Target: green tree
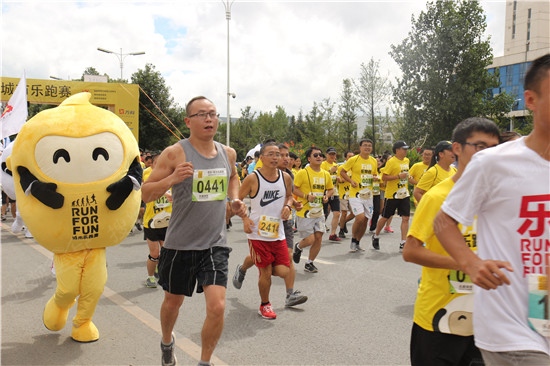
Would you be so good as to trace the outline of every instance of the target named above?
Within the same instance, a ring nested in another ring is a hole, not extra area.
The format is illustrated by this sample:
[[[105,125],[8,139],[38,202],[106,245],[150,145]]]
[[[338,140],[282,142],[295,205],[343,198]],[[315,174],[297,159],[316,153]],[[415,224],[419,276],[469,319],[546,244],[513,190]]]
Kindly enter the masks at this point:
[[[324,131],[324,140],[319,140],[317,143],[321,146],[327,148],[330,146],[338,148],[339,151],[343,148],[340,136],[341,127],[340,129],[341,124],[338,117],[334,111],[336,103],[331,101],[330,98],[326,98],[319,104],[319,108],[322,116],[321,126]]]
[[[292,126],[290,126],[294,129],[293,133],[295,134],[295,138],[293,141],[298,144],[298,143],[302,143],[304,142],[303,137],[305,134],[305,119],[304,114],[302,109],[300,107],[300,109],[297,116],[294,121]]]
[[[487,98],[484,108],[483,115],[493,120],[498,125],[501,130],[507,130],[510,122],[510,117],[506,115],[511,111],[514,105],[515,101],[515,97],[509,94],[505,93],[500,93],[500,94]]]
[[[274,128],[274,120],[272,112],[260,112],[256,122],[254,130],[255,131],[254,135],[258,138],[258,143],[262,143],[268,139],[276,139],[275,134],[276,136],[276,128]]]
[[[249,106],[241,110],[241,117],[236,122],[232,123],[231,130],[231,137],[232,135],[231,147],[236,150],[238,160],[244,160],[246,153],[259,142],[253,134],[256,113],[252,111],[251,107]],[[220,126],[219,130],[225,129]],[[225,137],[225,131],[223,135]]]
[[[352,81],[349,79],[344,79],[342,91],[340,95],[339,114],[341,125],[342,135],[345,146],[347,146],[347,150],[351,150],[352,144],[356,142],[357,138],[357,116],[356,111],[357,107],[357,103],[352,86]]]
[[[356,100],[359,108],[370,121],[371,125],[370,130],[370,135],[373,142],[373,151],[376,151],[376,125],[375,127],[376,113],[380,116],[379,107],[388,102],[392,91],[389,79],[380,75],[379,66],[379,61],[375,61],[372,57],[368,64],[362,63],[358,82],[353,82],[355,89]]]
[[[305,116],[304,129],[301,133],[302,140],[304,146],[316,146],[321,147],[325,136],[325,132],[323,128],[323,114],[319,107],[318,103],[314,102],[312,108],[309,113]]]
[[[463,0],[449,1],[441,0],[427,3],[427,10],[420,13],[417,19],[412,16],[412,28],[407,37],[400,44],[391,46],[391,55],[403,72],[394,90],[395,101],[402,106],[410,140],[418,140],[428,135],[428,142],[432,143],[449,138],[455,125],[467,117],[482,115],[485,93],[490,88],[498,86],[498,82],[494,75],[490,75],[486,69],[492,62],[492,50],[488,39],[483,39],[486,26],[485,16],[479,2],[474,0]]]
[[[286,136],[285,142],[291,143],[295,143],[298,142],[299,136],[297,121],[297,118],[294,116],[289,116],[289,121],[287,133],[287,138]]]
[[[273,138],[275,138],[278,143],[281,142],[287,141],[289,136],[289,130],[288,128],[290,119],[283,106],[276,106],[276,110],[273,116]]]
[[[45,104],[34,104],[28,103],[28,115],[27,120],[31,119],[33,117],[37,114],[47,109],[49,109],[57,107],[57,105]]]
[[[170,94],[170,90],[160,72],[156,71],[154,65],[150,64],[146,64],[145,69],[140,69],[132,75],[131,80],[133,84],[138,84],[141,88],[139,100],[140,105],[139,110],[139,146],[148,150],[162,150],[167,146],[182,138],[188,131],[183,122],[184,110],[175,104],[173,99]]]
[[[270,113],[260,112],[257,120],[256,131],[256,135],[259,144],[268,139],[274,139],[278,142],[285,141],[287,137],[288,123],[288,116],[282,106],[276,106],[276,110],[274,114]]]

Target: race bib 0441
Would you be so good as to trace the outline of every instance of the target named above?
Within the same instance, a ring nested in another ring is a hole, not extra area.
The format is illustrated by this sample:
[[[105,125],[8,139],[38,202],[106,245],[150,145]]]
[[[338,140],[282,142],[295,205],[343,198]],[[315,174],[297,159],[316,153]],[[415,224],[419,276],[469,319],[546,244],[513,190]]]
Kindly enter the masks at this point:
[[[195,170],[193,176],[192,197],[192,201],[196,202],[215,201],[227,199],[227,188],[228,182],[226,168],[222,168],[220,169],[215,169]]]

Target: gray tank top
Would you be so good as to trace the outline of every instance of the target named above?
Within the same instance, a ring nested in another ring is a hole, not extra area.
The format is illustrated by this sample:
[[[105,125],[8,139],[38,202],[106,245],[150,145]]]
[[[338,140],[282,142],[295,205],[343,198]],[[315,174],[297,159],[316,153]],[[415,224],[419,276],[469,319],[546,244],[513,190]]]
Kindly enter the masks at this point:
[[[219,194],[224,190],[226,194],[232,168],[223,145],[214,141],[218,154],[213,158],[207,158],[198,153],[187,139],[186,139],[179,142],[184,149],[186,160],[193,163],[195,174],[193,178],[188,178],[172,187],[173,202],[171,219],[167,231],[164,247],[177,250],[204,250],[216,246],[227,247],[225,217],[226,199],[211,200],[214,198],[220,198]],[[210,179],[204,179],[209,174],[214,176]],[[195,185],[195,192],[192,191]]]

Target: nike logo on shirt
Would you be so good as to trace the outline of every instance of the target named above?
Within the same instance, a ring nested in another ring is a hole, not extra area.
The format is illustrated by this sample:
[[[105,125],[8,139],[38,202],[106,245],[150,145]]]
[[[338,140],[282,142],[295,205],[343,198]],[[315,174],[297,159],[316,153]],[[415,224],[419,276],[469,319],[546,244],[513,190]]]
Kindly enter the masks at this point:
[[[260,206],[263,207],[283,197],[279,195],[279,190],[274,190],[276,191],[266,191],[265,190],[264,195],[260,200]]]

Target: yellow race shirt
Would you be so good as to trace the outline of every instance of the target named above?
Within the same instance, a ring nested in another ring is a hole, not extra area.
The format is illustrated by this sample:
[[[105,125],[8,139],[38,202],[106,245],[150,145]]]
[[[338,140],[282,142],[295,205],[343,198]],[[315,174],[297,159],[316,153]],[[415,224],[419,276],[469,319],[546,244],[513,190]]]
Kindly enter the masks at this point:
[[[429,168],[429,165],[425,164],[422,161],[415,164],[411,167],[409,171],[409,175],[413,177],[414,180],[418,183],[420,180],[425,171]],[[418,204],[417,200],[413,197],[414,204],[416,205]]]
[[[332,163],[330,163],[325,160],[321,164],[321,169],[325,170],[330,173],[331,178],[334,188],[334,192],[333,196],[339,196],[339,192],[337,188],[338,186],[337,178],[338,174],[338,170],[337,168],[332,174],[329,170],[333,167],[337,167],[338,169],[338,164],[336,162]]]
[[[421,277],[414,309],[414,322],[425,330],[453,334],[463,336],[473,335],[472,313],[473,309],[473,284],[468,276],[459,271],[439,268],[422,267]],[[447,256],[448,255],[435,235],[432,224],[444,201],[454,185],[453,179],[447,179],[440,184],[434,187],[424,195],[418,206],[411,224],[408,234],[425,243],[425,248],[435,253]],[[472,250],[476,250],[475,222],[473,226],[458,226],[464,237],[465,242]]]
[[[385,195],[386,186],[386,182],[381,179],[383,178],[381,178],[384,172],[385,168],[385,166],[383,167],[381,167],[379,171],[380,179],[379,178],[380,187],[380,191],[384,192]]]
[[[429,190],[436,185],[446,179],[452,176],[456,173],[456,168],[451,165],[449,171],[444,170],[438,163],[427,170],[422,176],[420,180],[417,185],[417,187],[425,191]]]
[[[142,181],[145,182],[148,178],[152,171],[152,168],[150,167],[143,169],[142,177]]]
[[[373,178],[378,176],[378,165],[376,159],[370,155],[366,160],[359,155],[356,155],[345,162],[342,167],[346,172],[348,176],[353,180],[358,183],[357,187],[350,186],[350,197],[355,198],[359,197],[365,190],[369,190],[374,194],[375,187]],[[379,186],[378,184],[377,194],[379,194]]]
[[[421,161],[422,162],[418,162],[411,167],[409,171],[409,175],[412,176],[415,181],[419,182],[420,179],[426,170],[428,169],[429,165],[425,164]]]
[[[398,179],[386,181],[385,196],[386,199],[400,199],[405,198],[410,196],[408,188],[408,178],[403,179]],[[387,162],[384,168],[383,175],[394,176],[404,172],[408,172],[409,168],[409,159],[405,157],[403,160],[399,160],[397,157],[393,156]]]
[[[323,197],[326,190],[334,188],[330,175],[327,171],[322,169],[318,172],[315,172],[309,165],[307,167],[298,171],[294,178],[294,185],[304,194],[312,193],[315,197],[314,202],[309,202],[306,198],[298,197],[298,200],[303,204],[303,208],[299,211],[297,211],[297,216],[304,218],[314,218],[323,216]]]
[[[343,199],[349,199],[349,193],[351,185],[349,182],[345,181],[342,183],[338,183],[338,193],[342,200]],[[337,174],[339,177],[342,169],[342,165],[340,165],[337,170]]]
[[[156,200],[146,204],[145,212],[143,218],[143,223],[144,227],[153,229],[158,228],[166,228],[169,222],[172,210],[172,204],[168,201],[167,197],[163,195]],[[143,183],[147,180],[152,171],[151,166],[143,171]]]

